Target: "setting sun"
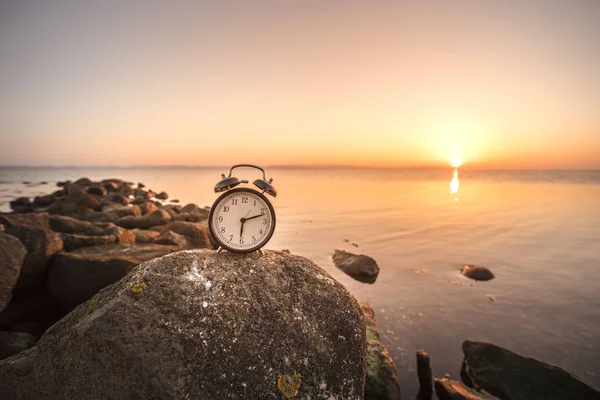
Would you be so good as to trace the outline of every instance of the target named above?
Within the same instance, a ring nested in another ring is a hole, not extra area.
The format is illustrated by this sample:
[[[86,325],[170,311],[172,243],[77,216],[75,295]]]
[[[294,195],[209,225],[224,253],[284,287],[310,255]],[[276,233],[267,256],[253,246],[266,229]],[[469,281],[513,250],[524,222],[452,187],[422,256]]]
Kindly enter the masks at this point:
[[[460,158],[456,157],[452,159],[451,162],[452,167],[457,168],[461,166],[462,164],[462,160]]]

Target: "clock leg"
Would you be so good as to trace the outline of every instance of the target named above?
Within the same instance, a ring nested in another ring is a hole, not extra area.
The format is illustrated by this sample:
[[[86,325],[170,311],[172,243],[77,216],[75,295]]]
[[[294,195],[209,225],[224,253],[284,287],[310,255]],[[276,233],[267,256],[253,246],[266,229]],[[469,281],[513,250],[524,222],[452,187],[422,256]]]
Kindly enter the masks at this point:
[[[262,255],[264,256],[265,254],[266,253],[262,250],[264,249],[259,249],[258,252]]]
[[[223,248],[219,246],[217,250],[217,254],[218,254],[223,251]]]

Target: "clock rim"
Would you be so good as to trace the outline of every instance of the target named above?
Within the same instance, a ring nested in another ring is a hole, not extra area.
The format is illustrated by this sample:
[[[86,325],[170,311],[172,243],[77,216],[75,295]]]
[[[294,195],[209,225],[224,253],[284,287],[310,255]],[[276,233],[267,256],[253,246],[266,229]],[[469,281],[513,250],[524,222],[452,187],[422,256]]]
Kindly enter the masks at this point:
[[[275,231],[276,221],[276,217],[274,209],[271,203],[263,193],[251,188],[234,188],[223,193],[214,201],[209,214],[208,224],[210,232],[214,239],[220,247],[230,252],[242,254],[245,253],[250,253],[258,250],[265,246],[270,240]],[[212,218],[214,214],[215,206],[217,204],[225,197],[235,192],[248,192],[258,196],[266,203],[271,213],[272,219],[272,226],[264,241],[260,244],[251,248],[245,249],[236,249],[224,244],[214,232]]]

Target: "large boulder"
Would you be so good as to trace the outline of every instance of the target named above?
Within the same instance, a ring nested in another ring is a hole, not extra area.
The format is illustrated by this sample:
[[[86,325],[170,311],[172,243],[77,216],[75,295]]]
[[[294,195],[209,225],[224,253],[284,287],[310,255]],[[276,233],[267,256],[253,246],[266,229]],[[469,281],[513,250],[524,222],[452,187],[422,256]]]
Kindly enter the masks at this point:
[[[20,240],[13,236],[0,232],[0,247],[2,254],[0,257],[0,311],[4,310],[11,298],[13,289],[18,279],[21,267],[25,259],[27,252],[25,247]]]
[[[600,391],[586,384],[572,374],[556,366],[550,365],[531,358],[524,357],[494,344],[467,340],[463,344],[462,349],[465,356],[461,373],[464,383],[471,387],[484,390],[495,396],[504,400],[535,400],[539,399],[568,400],[600,400]]]
[[[116,221],[116,224],[125,228],[130,229],[138,228],[139,229],[147,229],[154,226],[163,225],[167,224],[171,219],[171,215],[164,210],[157,210],[146,215],[139,217],[127,217],[121,218]]]
[[[334,264],[346,274],[361,282],[371,284],[375,282],[379,273],[379,267],[373,258],[365,255],[357,255],[341,250],[336,250],[332,258]]]
[[[21,268],[17,286],[22,287],[43,282],[47,270],[54,255],[62,250],[63,244],[59,236],[51,230],[38,227],[24,226],[14,226],[5,228],[5,233],[17,237],[24,245],[27,251],[27,255]]]
[[[439,379],[435,379],[435,390],[439,400],[499,400],[498,398],[484,392],[480,392],[473,389],[469,388],[460,382],[444,378]]]
[[[0,362],[0,398],[96,399],[100,398],[187,399],[362,399],[364,395],[365,359],[365,326],[362,312],[350,293],[323,270],[305,258],[272,251],[242,255],[201,250],[179,252],[142,264],[121,281],[107,288],[55,324],[39,340],[35,349]]]
[[[365,388],[365,400],[400,400],[401,398],[396,369],[393,361],[387,349],[381,342],[379,329],[376,326],[374,318],[374,310],[368,302],[359,304],[364,314],[366,329],[367,351],[367,364]]]
[[[36,345],[36,340],[34,336],[28,333],[22,332],[6,332],[0,331],[0,360],[17,354],[32,347]]]
[[[116,282],[122,278],[137,265],[143,262],[176,251],[177,247],[148,244],[141,245],[111,245],[84,247],[68,253],[61,253],[57,256],[49,273],[48,285],[54,297],[60,302],[61,308],[65,311],[69,311],[90,298],[101,289],[108,285]]]

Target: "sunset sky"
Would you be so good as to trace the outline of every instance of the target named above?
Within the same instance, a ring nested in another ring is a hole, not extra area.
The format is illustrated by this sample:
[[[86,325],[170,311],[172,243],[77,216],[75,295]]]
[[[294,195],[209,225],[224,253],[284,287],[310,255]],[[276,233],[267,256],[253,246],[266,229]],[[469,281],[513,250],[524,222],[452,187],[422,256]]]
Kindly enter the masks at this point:
[[[98,1],[0,1],[0,165],[229,165],[243,161],[261,164],[336,164],[392,167],[448,165],[453,158],[462,158],[463,164],[495,168],[600,168],[600,0],[480,1],[144,1],[108,0]]]

